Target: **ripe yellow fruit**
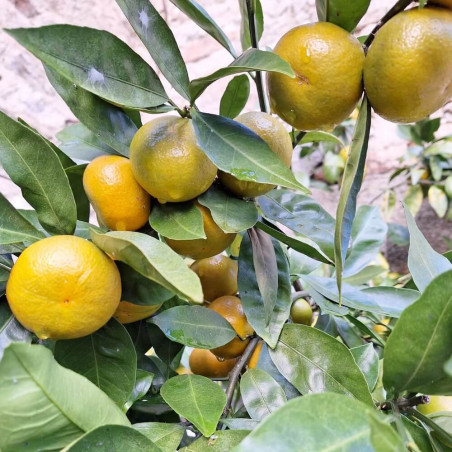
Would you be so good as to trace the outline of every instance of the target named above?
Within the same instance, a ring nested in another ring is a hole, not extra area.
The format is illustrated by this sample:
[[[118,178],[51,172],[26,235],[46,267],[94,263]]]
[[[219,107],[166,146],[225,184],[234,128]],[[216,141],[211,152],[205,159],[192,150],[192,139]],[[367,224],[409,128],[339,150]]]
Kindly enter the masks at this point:
[[[26,248],[13,267],[7,284],[6,295],[11,309],[19,322],[26,328],[32,331],[41,339],[69,339],[82,337],[90,334],[102,327],[113,315],[120,301],[121,293],[121,281],[119,272],[114,262],[90,241],[74,236],[53,236],[39,241]]]
[[[252,369],[256,368],[258,363],[259,357],[262,349],[263,343],[262,339],[261,341],[259,341],[256,347],[251,355],[249,360],[248,363],[248,367]]]
[[[113,317],[117,319],[121,324],[126,324],[138,321],[149,317],[155,313],[159,310],[163,303],[155,305],[139,305],[126,301],[121,301],[114,314]]]
[[[223,359],[229,359],[234,358],[242,354],[246,347],[249,341],[249,337],[254,333],[254,330],[248,322],[241,302],[239,298],[234,296],[223,296],[215,300],[209,305],[209,309],[213,310],[224,317],[229,322],[238,335],[228,343],[215,349],[211,350],[214,355]]]
[[[427,404],[422,404],[417,406],[417,410],[423,414],[426,415],[438,412],[447,411],[452,411],[452,396],[429,396],[431,401]]]
[[[212,257],[198,260],[193,263],[189,268],[196,273],[200,279],[204,296],[204,300],[211,301],[225,295],[235,295],[237,292],[237,278],[238,266],[237,262],[223,255],[217,255]]]
[[[364,66],[364,84],[371,104],[377,114],[390,121],[404,123],[417,121],[431,114],[444,105],[452,95],[452,12],[441,8],[416,8],[398,14],[384,25],[378,32],[368,52]]]
[[[308,301],[303,298],[300,298],[293,302],[291,307],[290,314],[293,322],[298,324],[302,324],[310,326],[312,323],[313,316],[313,312],[311,307]]]
[[[189,362],[190,370],[194,373],[192,374],[201,375],[210,378],[226,378],[236,363],[236,359],[230,359],[221,361],[212,353],[208,350],[202,349],[194,349],[190,355]]]
[[[280,121],[276,118],[266,113],[260,112],[249,112],[238,116],[235,120],[253,131],[262,138],[287,167],[290,167],[293,150],[291,141],[288,132]],[[245,197],[255,197],[263,195],[274,188],[275,186],[271,184],[262,184],[254,182],[240,180],[230,174],[219,171],[219,180],[229,191],[238,196]]]
[[[135,135],[130,145],[130,158],[134,175],[143,188],[161,203],[170,202],[180,202],[193,199],[207,190],[215,179],[217,172],[217,168],[210,160],[198,145],[191,120],[169,116],[155,119],[142,126]]]
[[[165,238],[166,243],[177,253],[195,259],[201,259],[211,257],[224,251],[234,240],[236,234],[232,233],[225,233],[214,221],[209,209],[197,203],[196,206],[201,212],[203,218],[204,230],[206,237],[205,239],[183,240],[177,240]]]
[[[101,156],[94,159],[87,167],[83,176],[83,183],[85,191],[97,215],[100,224],[117,231],[134,231],[142,227],[149,220],[150,204],[150,196],[138,183],[133,175],[129,159],[119,156]]]
[[[387,332],[388,330],[388,328],[383,325],[389,325],[390,320],[389,318],[385,318],[380,321],[380,324],[375,324],[372,326],[372,330],[376,333],[380,335],[381,335]]]
[[[364,60],[364,51],[359,41],[345,30],[331,23],[319,22],[295,27],[283,36],[277,44],[274,51],[291,65],[296,78],[274,72],[268,73],[268,88],[272,110],[288,123],[299,130],[312,130],[316,129],[331,130],[351,114],[362,94],[362,71]]]

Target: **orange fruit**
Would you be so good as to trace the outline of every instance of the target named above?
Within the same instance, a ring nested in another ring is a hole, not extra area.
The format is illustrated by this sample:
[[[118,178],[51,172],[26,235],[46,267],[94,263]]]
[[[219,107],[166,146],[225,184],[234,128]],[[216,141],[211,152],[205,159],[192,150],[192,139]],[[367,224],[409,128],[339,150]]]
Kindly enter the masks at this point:
[[[189,362],[190,370],[194,373],[192,374],[201,375],[210,378],[226,378],[236,363],[236,359],[230,359],[221,361],[212,353],[208,350],[202,349],[194,349],[190,355]]]
[[[118,306],[113,316],[115,318],[122,324],[126,324],[138,321],[147,318],[151,316],[159,310],[163,303],[155,305],[139,305],[126,301],[121,301]]]
[[[256,347],[251,355],[249,360],[248,363],[248,367],[252,369],[256,368],[258,363],[259,358],[262,348],[264,342],[262,340],[260,341],[259,341]]]

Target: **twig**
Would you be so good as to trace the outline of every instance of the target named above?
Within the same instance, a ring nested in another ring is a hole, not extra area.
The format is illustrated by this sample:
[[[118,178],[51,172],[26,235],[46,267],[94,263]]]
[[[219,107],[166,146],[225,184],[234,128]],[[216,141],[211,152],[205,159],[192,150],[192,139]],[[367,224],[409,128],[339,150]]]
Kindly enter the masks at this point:
[[[227,414],[231,408],[232,401],[235,388],[237,384],[242,370],[247,363],[250,357],[257,345],[259,341],[259,336],[251,339],[245,350],[241,356],[236,363],[230,374],[229,381],[226,391],[226,397],[227,399],[225,407],[223,411],[223,415]]]
[[[404,397],[398,399],[393,402],[397,407],[401,411],[406,411],[411,408],[421,404],[427,404],[430,400],[429,396],[425,395],[422,395],[409,398],[402,398]],[[391,402],[385,402],[380,406],[381,410],[386,411],[392,409]]]
[[[303,289],[302,285],[299,280],[295,280],[292,285],[293,285],[294,288],[296,292],[304,291],[303,290]]]
[[[172,100],[169,100],[168,103],[173,106],[182,118],[185,118],[190,117],[189,109],[186,107],[183,109],[179,108]]]
[[[300,298],[305,298],[309,296],[309,294],[307,291],[301,290],[302,291],[297,291],[293,293],[292,294],[292,301],[294,301]]]

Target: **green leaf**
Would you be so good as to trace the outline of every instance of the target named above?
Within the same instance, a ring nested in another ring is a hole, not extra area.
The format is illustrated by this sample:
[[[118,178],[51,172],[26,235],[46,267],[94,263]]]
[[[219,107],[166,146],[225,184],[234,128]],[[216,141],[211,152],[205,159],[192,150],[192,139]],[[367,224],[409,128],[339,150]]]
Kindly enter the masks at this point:
[[[397,434],[396,430],[389,425],[380,421],[373,415],[367,414],[367,417],[371,428],[370,439],[375,452],[405,452],[407,449],[401,437]]]
[[[23,342],[30,343],[32,338],[31,333],[23,327],[15,318],[10,309],[6,299],[0,297],[0,361],[4,351],[11,342]]]
[[[228,427],[229,429],[234,430],[246,430],[250,431],[257,427],[260,423],[260,421],[252,420],[254,419],[242,418],[223,418],[220,422]]]
[[[379,371],[379,359],[378,355],[375,350],[373,344],[369,343],[364,345],[352,348],[350,350],[354,358],[356,363],[361,370],[367,382],[370,391],[372,392],[377,384]]]
[[[435,212],[439,216],[437,217],[443,218],[447,212],[448,208],[448,198],[446,194],[443,189],[437,186],[433,185],[428,189],[428,199],[430,204]]]
[[[148,321],[158,326],[169,339],[191,347],[207,349],[212,349],[224,345],[236,337],[236,332],[226,319],[211,309],[199,306],[178,306],[164,311]]]
[[[108,396],[85,378],[76,373],[61,366],[55,361],[50,350],[43,346],[18,343],[12,343],[5,351],[0,366],[0,416],[2,420],[0,424],[0,449],[5,450],[59,450],[85,433],[102,425],[109,424],[129,425],[127,418]]]
[[[260,292],[253,260],[253,249],[249,235],[245,233],[240,248],[238,275],[238,286],[241,297],[242,304],[248,321],[259,336],[265,340],[270,347],[275,347],[284,324],[289,316],[291,304],[291,300],[290,295],[291,291],[288,262],[283,250],[278,241],[272,239],[273,246],[275,251],[278,270],[278,289],[276,303],[271,314],[271,318],[270,322],[266,322],[263,313],[264,307],[261,293]]]
[[[247,75],[243,74],[235,77],[229,82],[221,99],[219,112],[221,116],[227,117],[232,119],[239,115],[245,106],[248,100],[250,92],[250,83]]]
[[[131,406],[138,400],[142,398],[146,395],[150,388],[153,380],[153,374],[149,372],[139,369],[137,369],[134,387],[131,394],[126,402],[123,407],[123,411],[128,411]],[[152,442],[152,438],[150,438]]]
[[[349,349],[336,339],[321,331],[305,325],[287,324],[283,329],[280,339],[275,349],[270,351],[270,355],[278,370],[303,394],[326,392],[334,392],[356,398],[368,404],[373,405],[367,383],[360,369],[357,365]]]
[[[439,182],[442,178],[443,170],[442,165],[442,161],[438,156],[434,155],[429,159],[429,165],[431,174],[433,178],[436,182]]]
[[[0,255],[0,297],[1,297],[5,294],[6,288],[6,284],[9,278],[10,272],[13,266],[13,261],[11,257],[7,255]]]
[[[95,450],[99,452],[124,451],[131,452],[160,452],[160,449],[145,436],[135,429],[131,427],[120,425],[104,425],[87,433],[75,442],[64,448],[61,452],[85,452],[88,450]]]
[[[452,265],[447,258],[436,252],[427,241],[422,233],[417,226],[413,217],[404,203],[404,208],[408,227],[410,235],[410,246],[408,256],[408,267],[411,273],[413,279],[418,289],[422,292],[435,277],[442,273],[452,269]]]
[[[153,205],[149,221],[152,228],[166,238],[177,240],[189,240],[206,238],[202,216],[200,211],[192,201],[182,203],[170,203],[160,204],[156,202]]]
[[[65,168],[65,171],[67,176],[73,193],[77,208],[77,219],[83,221],[89,221],[90,211],[90,204],[84,189],[83,184],[83,175],[87,165],[83,165],[76,165]]]
[[[246,72],[259,71],[278,72],[294,78],[294,73],[289,63],[288,63],[276,54],[272,52],[253,49],[248,49],[228,66],[222,68],[207,76],[201,78],[195,79],[190,82],[190,95],[193,102],[202,94],[209,85],[221,78],[228,76]]]
[[[129,147],[132,139],[137,131],[137,127],[130,117],[120,107],[113,105],[89,91],[73,83],[67,78],[55,70],[48,66],[44,65],[47,77],[49,81],[74,114],[94,135],[96,140],[100,140],[114,150],[113,152],[125,156],[129,156]],[[74,158],[78,158],[76,154]]]
[[[173,452],[177,450],[185,431],[184,427],[178,424],[165,423],[161,422],[146,422],[144,423],[138,423],[133,425],[134,428],[149,439],[163,452]]]
[[[144,234],[135,232],[110,232],[103,235],[91,229],[91,236],[94,243],[104,251],[115,258],[127,264],[139,273],[178,295],[183,299],[203,302],[203,297],[201,284],[196,274],[189,269],[182,258],[165,244],[154,238]]]
[[[323,174],[326,182],[330,184],[337,184],[344,170],[345,164],[343,158],[339,155],[331,151],[327,151],[324,157],[322,166],[323,170]]]
[[[323,252],[330,258],[334,258],[334,226],[335,222],[333,217],[315,201],[311,197],[294,193],[287,190],[274,190],[263,196],[259,197],[258,201],[263,213],[264,217],[274,220],[301,235],[308,238],[317,244]]]
[[[134,108],[146,108],[160,105],[168,100],[162,85],[153,69],[136,53],[122,41],[109,32],[86,27],[81,27],[70,25],[51,25],[38,28],[23,28],[4,30],[45,64],[59,73],[73,83],[88,91],[116,104]]]
[[[314,143],[321,142],[327,142],[337,144],[343,148],[344,146],[343,142],[334,134],[322,131],[310,131],[305,134],[299,142],[298,144]]]
[[[71,124],[56,134],[56,136],[60,142],[59,147],[64,153],[72,158],[87,162],[88,162],[99,156],[103,155],[116,154],[115,150],[107,145],[97,137],[97,135],[89,130],[86,126],[80,123],[75,124]]]
[[[416,444],[422,452],[434,452],[431,446],[427,433],[425,429],[419,426],[410,420],[406,416],[402,416],[402,421],[404,426],[407,431],[412,437]]]
[[[172,32],[164,20],[153,6],[149,0],[116,0],[130,24],[149,52],[158,67],[166,78],[177,92],[186,99],[189,100],[188,88],[189,86],[189,80],[187,70],[176,41]]]
[[[0,111],[0,161],[4,169],[15,184],[20,187],[24,198],[36,211],[40,222],[49,233],[56,234],[71,234],[75,231],[76,217],[76,205],[68,179],[60,162],[52,147],[48,144],[46,140],[26,126],[15,121]]]
[[[246,127],[232,120],[216,115],[204,113],[192,110],[193,123],[198,142],[203,150],[216,166],[221,170],[231,174],[240,180],[246,180],[261,183],[269,183],[299,190],[306,191],[304,187],[296,181],[292,173],[259,136]]]
[[[450,289],[452,282],[452,271],[449,271],[435,278],[427,287],[419,299],[405,310],[401,316],[388,339],[385,350],[383,382],[386,389],[399,394],[405,390],[427,394],[452,395],[452,377],[445,373],[443,366],[450,356],[452,348],[452,297]],[[409,353],[407,353],[407,344],[409,344]]]
[[[290,452],[299,450],[310,451],[351,451],[370,452],[374,451],[371,442],[371,428],[369,416],[373,417],[386,428],[385,433],[392,428],[381,421],[374,409],[363,403],[337,394],[325,393],[327,394],[315,394],[294,399],[290,401],[267,418],[241,442],[234,452],[247,452],[251,451],[268,452]]]
[[[239,2],[241,17],[240,36],[242,48],[244,51],[252,46],[251,41],[249,21],[249,17],[247,7],[247,0],[239,0]],[[260,0],[253,0],[250,2],[254,7],[254,18],[257,35],[257,41],[260,40],[263,33],[264,25],[264,18],[261,4]]]
[[[129,398],[134,388],[135,383],[137,356],[131,339],[125,328],[116,319],[111,319],[105,326],[88,336],[76,339],[57,341],[54,352],[55,358],[59,364],[84,376],[101,389],[121,408]]]
[[[334,237],[336,276],[337,284],[339,291],[339,297],[341,297],[343,268],[349,243],[356,210],[356,199],[362,184],[370,132],[371,118],[371,107],[365,95],[360,110],[353,135],[353,138],[343,177],[342,182],[336,216],[336,223]]]
[[[218,42],[235,58],[236,57],[236,53],[230,41],[219,26],[203,8],[195,0],[169,0],[195,23]]]
[[[322,20],[319,15],[319,20],[330,22],[341,27],[350,32],[352,32],[367,11],[370,4],[370,0],[356,0],[352,2],[348,0],[319,0],[316,4],[323,3],[328,5],[322,7],[326,10],[326,14],[322,13]]]
[[[150,324],[147,324],[148,333],[151,341],[152,347],[157,355],[170,370],[172,368],[177,369],[180,364],[180,359],[184,351],[184,347],[182,344],[173,341],[165,336],[165,334],[160,330],[158,326]]]
[[[221,387],[207,378],[199,375],[181,375],[170,379],[164,383],[160,391],[163,398],[168,405],[181,416],[190,421],[204,436],[208,437],[214,433],[218,422],[226,403],[226,397]]]
[[[0,244],[11,244],[23,242],[31,243],[46,237],[43,233],[38,230],[17,211],[0,192],[0,210],[1,214],[0,219]]]
[[[329,4],[330,0],[316,0],[316,12],[317,10],[318,21],[323,22],[327,22]]]
[[[377,265],[368,265],[361,270],[357,273],[343,279],[344,282],[353,285],[358,286],[367,283],[377,277],[387,272],[387,268]]]
[[[201,437],[189,445],[181,449],[180,452],[220,452],[231,451],[248,435],[249,431],[245,430],[220,430],[215,432],[214,436],[211,438],[207,438]]]
[[[264,371],[259,369],[249,369],[242,377],[240,383],[240,391],[244,405],[252,419],[261,420],[286,403],[287,401],[286,395],[281,387],[271,376]]]
[[[414,216],[418,213],[422,205],[423,199],[424,198],[422,188],[420,185],[411,185],[408,189],[403,201],[409,209],[410,213]]]
[[[198,198],[198,202],[209,209],[215,222],[224,232],[231,233],[241,232],[254,226],[258,219],[258,212],[254,202],[237,198],[231,195],[215,186],[212,186],[209,190],[204,193]]]

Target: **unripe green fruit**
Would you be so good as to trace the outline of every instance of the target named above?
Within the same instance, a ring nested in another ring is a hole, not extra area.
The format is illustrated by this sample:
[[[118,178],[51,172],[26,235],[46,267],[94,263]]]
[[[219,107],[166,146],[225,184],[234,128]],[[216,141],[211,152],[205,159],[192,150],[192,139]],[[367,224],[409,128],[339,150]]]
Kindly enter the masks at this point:
[[[417,406],[418,411],[425,415],[426,415],[438,412],[447,411],[452,411],[452,396],[429,396],[431,401],[427,404],[422,404]]]
[[[290,313],[293,322],[298,324],[302,324],[310,326],[312,324],[313,312],[311,307],[308,301],[303,298],[300,298],[293,302]]]

